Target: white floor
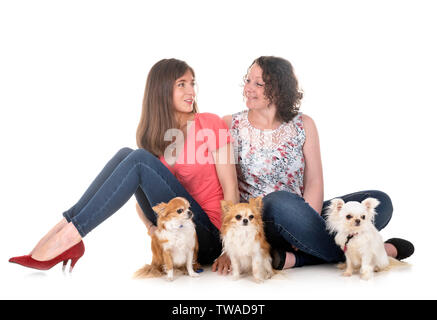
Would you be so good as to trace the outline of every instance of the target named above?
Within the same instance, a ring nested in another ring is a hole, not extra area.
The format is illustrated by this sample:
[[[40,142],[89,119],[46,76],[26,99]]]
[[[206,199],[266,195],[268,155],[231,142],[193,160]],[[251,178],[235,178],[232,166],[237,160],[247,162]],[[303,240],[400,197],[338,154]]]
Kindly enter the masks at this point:
[[[2,155],[0,161],[0,299],[341,299],[437,299],[435,239],[437,220],[435,207],[437,170],[435,109],[437,105],[435,83],[437,47],[432,30],[436,30],[435,5],[432,1],[324,1],[269,1],[269,5],[251,0],[215,5],[212,11],[209,2],[189,1],[133,1],[126,5],[120,1],[79,1],[73,6],[66,2],[38,1],[0,1],[0,29],[9,30],[1,36],[4,50],[0,50],[0,83],[3,90],[0,96],[0,131]],[[245,109],[240,82],[252,60],[261,55],[281,56],[293,62],[305,97],[300,111],[313,117],[318,127],[324,169],[325,199],[360,190],[375,189],[389,193],[395,207],[393,218],[383,232],[383,238],[404,237],[414,243],[417,252],[408,261],[412,267],[381,274],[366,283],[357,277],[343,278],[333,265],[325,265],[290,270],[263,284],[257,284],[247,278],[236,281],[216,275],[207,268],[198,280],[184,277],[169,283],[161,279],[135,281],[130,278],[134,271],[151,260],[145,229],[136,216],[134,201],[128,204],[85,238],[86,252],[71,275],[63,275],[60,265],[47,272],[38,272],[8,263],[9,257],[28,253],[45,232],[60,219],[62,213],[76,202],[95,176],[119,148],[127,146],[135,148],[135,132],[138,122],[147,70],[159,59],[173,57],[185,60],[194,67],[199,86],[199,110],[225,116]],[[161,12],[170,14],[163,25]]]
[[[377,274],[373,279],[368,281],[360,280],[358,275],[348,278],[341,277],[341,272],[333,265],[312,266],[284,271],[262,284],[255,283],[250,275],[234,282],[230,276],[224,277],[212,272],[210,267],[206,267],[200,278],[194,279],[184,276],[179,276],[172,282],[161,279],[132,280],[131,275],[147,261],[151,261],[148,239],[142,226],[138,224],[134,215],[130,214],[132,207],[129,203],[126,208],[120,209],[125,212],[110,219],[114,222],[102,224],[98,231],[91,233],[85,238],[86,252],[83,258],[79,260],[72,274],[63,273],[59,264],[50,271],[41,272],[8,263],[8,258],[13,255],[25,254],[21,248],[34,245],[20,237],[14,237],[14,241],[3,247],[0,258],[0,299],[185,299],[267,299],[437,299],[437,294],[435,288],[436,280],[433,257],[424,255],[427,237],[415,239],[416,253],[408,261],[411,266]],[[121,239],[116,236],[119,226],[124,221],[123,228],[131,228],[133,232],[124,232]]]
[[[171,282],[159,279],[131,280],[129,276],[134,269],[126,268],[122,270],[108,261],[100,266],[93,266],[91,259],[84,258],[72,274],[62,273],[60,265],[47,272],[40,272],[11,265],[6,268],[7,273],[1,276],[2,289],[0,298],[5,299],[172,299],[266,299],[423,299],[436,298],[435,289],[428,286],[426,277],[422,276],[424,270],[419,265],[415,265],[405,270],[395,270],[388,273],[376,275],[374,279],[367,281],[360,280],[358,276],[346,278],[340,276],[340,272],[330,265],[309,267],[287,271],[262,284],[255,283],[250,276],[234,281],[229,277],[218,276],[208,268],[202,273],[200,278],[194,279],[182,275]]]

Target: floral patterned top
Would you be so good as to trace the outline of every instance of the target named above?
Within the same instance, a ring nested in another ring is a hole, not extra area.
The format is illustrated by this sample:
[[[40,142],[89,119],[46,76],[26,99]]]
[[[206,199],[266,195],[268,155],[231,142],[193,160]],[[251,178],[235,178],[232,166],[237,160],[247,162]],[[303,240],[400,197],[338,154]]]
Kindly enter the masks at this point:
[[[241,200],[246,202],[253,197],[264,196],[272,192],[279,190],[284,190],[303,196],[303,179],[305,163],[303,153],[303,145],[305,141],[305,132],[303,128],[303,122],[301,111],[288,123],[284,122],[275,130],[263,130],[253,127],[248,120],[248,109],[232,115],[232,121],[230,131],[234,141],[234,149],[237,166],[237,171]]]

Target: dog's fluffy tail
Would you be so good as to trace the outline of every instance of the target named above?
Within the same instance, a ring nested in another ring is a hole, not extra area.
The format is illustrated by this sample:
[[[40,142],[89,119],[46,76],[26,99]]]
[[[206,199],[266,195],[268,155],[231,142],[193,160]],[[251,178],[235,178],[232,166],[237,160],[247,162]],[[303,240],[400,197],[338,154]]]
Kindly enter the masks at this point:
[[[404,267],[409,266],[409,264],[405,262],[403,262],[391,257],[388,257],[389,261],[389,265],[385,268],[382,270],[385,271],[392,269],[394,267]]]
[[[146,265],[138,270],[134,273],[133,278],[137,279],[144,278],[160,277],[164,274],[162,270],[158,266],[151,264],[153,265],[146,264]]]
[[[405,267],[410,266],[408,263],[400,261],[392,257],[388,256],[388,258],[389,264],[385,267],[381,269],[376,269],[375,271],[379,272],[380,271],[386,271],[390,270],[395,267]]]
[[[409,263],[403,262],[391,257],[388,257],[389,263],[387,266],[381,269],[377,269],[374,271],[387,271],[395,267],[407,267],[411,265]],[[346,269],[346,263],[339,263],[338,265],[337,263],[337,268],[342,270]]]

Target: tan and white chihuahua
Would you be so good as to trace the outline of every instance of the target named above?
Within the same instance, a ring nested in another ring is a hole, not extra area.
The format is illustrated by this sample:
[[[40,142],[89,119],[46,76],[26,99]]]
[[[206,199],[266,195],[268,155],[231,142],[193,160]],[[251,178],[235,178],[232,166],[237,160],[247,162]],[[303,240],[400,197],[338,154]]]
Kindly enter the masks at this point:
[[[139,269],[134,275],[135,278],[158,277],[167,274],[167,280],[173,280],[174,276],[174,269],[181,269],[192,277],[197,277],[200,275],[194,271],[194,267],[196,270],[201,266],[197,264],[198,241],[195,226],[192,220],[193,213],[190,210],[190,204],[185,198],[177,197],[166,203],[161,203],[151,208],[158,214],[157,223],[157,228],[155,232],[151,234],[151,244],[153,257],[150,265],[146,264],[143,268]]]
[[[252,271],[255,281],[261,282],[272,277],[273,273],[271,262],[270,247],[265,238],[262,217],[262,196],[254,199],[250,199],[248,203],[244,203],[234,204],[230,201],[221,200],[221,204],[223,216],[221,230],[221,234],[223,245],[223,252],[227,253],[231,261],[232,270],[234,281],[240,277],[240,273]]]

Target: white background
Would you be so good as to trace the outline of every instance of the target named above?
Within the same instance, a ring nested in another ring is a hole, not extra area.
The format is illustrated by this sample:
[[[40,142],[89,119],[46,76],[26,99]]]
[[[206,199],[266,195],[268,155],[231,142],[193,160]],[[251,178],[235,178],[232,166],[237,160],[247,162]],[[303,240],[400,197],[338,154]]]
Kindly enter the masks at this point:
[[[223,299],[237,299],[436,298],[435,253],[434,246],[437,224],[435,198],[436,183],[435,126],[437,57],[435,8],[432,1],[251,1],[0,1],[0,134],[1,143],[0,188],[1,206],[0,237],[0,298],[44,298]],[[179,278],[170,284],[160,279],[137,281],[129,279],[133,272],[151,259],[148,238],[144,227],[136,216],[134,197],[120,210],[85,238],[86,253],[71,276],[63,276],[59,265],[47,272],[38,272],[7,263],[9,257],[28,253],[39,240],[79,198],[106,162],[123,146],[136,147],[135,134],[140,114],[146,76],[151,66],[160,59],[175,57],[186,61],[194,68],[199,86],[199,110],[222,116],[243,110],[241,80],[252,61],[260,55],[282,56],[292,62],[305,95],[301,110],[315,120],[320,136],[324,169],[326,199],[365,189],[379,189],[389,194],[394,204],[393,220],[382,232],[384,238],[403,237],[415,243],[416,253],[408,260],[412,267],[380,275],[367,283],[356,277],[343,279],[332,265],[293,269],[260,286],[246,278],[236,282],[212,273],[208,267],[200,279]]]

